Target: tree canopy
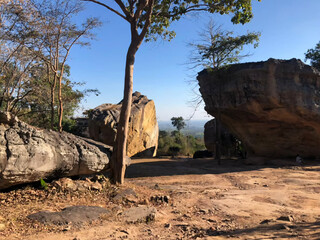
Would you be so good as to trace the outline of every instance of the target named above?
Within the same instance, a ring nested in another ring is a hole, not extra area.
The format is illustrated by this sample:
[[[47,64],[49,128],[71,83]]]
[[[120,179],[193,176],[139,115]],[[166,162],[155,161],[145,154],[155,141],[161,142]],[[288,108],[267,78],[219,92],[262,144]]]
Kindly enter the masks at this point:
[[[315,48],[311,49],[308,49],[306,53],[305,54],[305,60],[310,60],[312,66],[316,68],[320,71],[320,42],[316,44]]]
[[[81,100],[88,91],[81,92],[73,88],[79,83],[69,81],[70,68],[66,63],[71,47],[76,44],[82,45],[88,45],[93,36],[90,31],[101,23],[95,18],[88,19],[80,26],[72,21],[72,17],[83,9],[81,2],[74,0],[11,0],[4,2],[0,2],[0,109],[12,112],[28,122],[41,127],[48,127],[48,119],[51,123],[51,128],[54,128],[54,124],[58,123],[60,131],[62,127],[62,116],[71,116]],[[51,111],[51,117],[47,116]]]
[[[209,68],[214,68],[233,63],[239,62],[243,58],[249,56],[249,54],[243,54],[242,52],[245,45],[253,44],[257,48],[259,41],[260,33],[256,32],[248,32],[247,34],[235,36],[233,31],[222,30],[222,26],[217,26],[211,21],[208,26],[204,31],[200,33],[200,40],[196,43],[192,43],[188,44],[193,48],[190,59],[190,63],[193,67],[202,66]]]
[[[175,128],[176,127],[179,132],[181,131],[179,130],[182,130],[186,125],[184,121],[183,117],[179,116],[181,117],[173,117],[171,118],[172,124]]]

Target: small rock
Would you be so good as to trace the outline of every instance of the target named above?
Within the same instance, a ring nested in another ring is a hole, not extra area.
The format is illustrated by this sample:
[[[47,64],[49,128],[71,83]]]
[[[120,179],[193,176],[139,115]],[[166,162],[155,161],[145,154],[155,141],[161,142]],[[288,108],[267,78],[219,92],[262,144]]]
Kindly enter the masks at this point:
[[[164,203],[162,202],[169,203],[169,201],[170,197],[168,196],[161,196],[155,195],[157,196],[153,196],[149,199],[152,201],[159,203]]]
[[[268,186],[267,184],[265,184],[261,186],[265,187],[269,187]]]
[[[72,179],[68,178],[62,178],[58,180],[53,183],[54,186],[58,189],[63,191],[67,190],[65,191],[75,191],[77,190],[77,186]]]
[[[91,189],[93,190],[100,191],[102,190],[102,185],[97,181],[95,182],[91,185]]]
[[[292,222],[294,221],[294,219],[292,215],[287,215],[289,216],[282,216],[276,219],[278,220]]]
[[[171,226],[171,224],[169,223],[167,223],[163,226],[166,228],[170,228]]]
[[[158,184],[155,184],[154,187],[155,190],[160,190],[160,188]]]
[[[140,206],[138,207],[134,207],[129,209],[122,214],[122,217],[129,223],[138,223],[143,222],[148,223],[155,220],[156,215],[157,211],[154,207]]]
[[[260,224],[267,224],[273,220],[270,219],[266,219],[262,221],[261,220]]]
[[[199,213],[202,213],[206,214],[207,212],[207,210],[205,209],[201,209],[200,208]]]
[[[71,225],[69,225],[65,227],[62,231],[67,231],[71,230]]]
[[[6,226],[5,224],[1,223],[0,224],[0,232],[5,230]]]
[[[149,200],[148,199],[144,199],[139,203],[142,205],[148,205],[149,204]]]
[[[5,221],[5,218],[1,216],[0,217],[0,223]]]
[[[134,199],[134,202],[138,201],[137,200],[137,195],[135,191],[131,188],[127,188],[127,189],[120,190],[113,198],[113,200],[118,201],[128,200],[129,198],[129,201]]]
[[[217,221],[213,219],[207,219],[207,221],[213,223],[213,222],[216,223]]]

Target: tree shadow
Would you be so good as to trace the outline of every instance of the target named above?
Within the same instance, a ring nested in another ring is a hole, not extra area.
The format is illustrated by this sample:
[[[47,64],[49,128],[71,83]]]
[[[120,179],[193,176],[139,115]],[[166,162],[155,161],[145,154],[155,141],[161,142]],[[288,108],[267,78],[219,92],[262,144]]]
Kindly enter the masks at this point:
[[[204,174],[217,174],[237,172],[250,171],[266,168],[288,168],[305,170],[305,166],[297,166],[293,160],[289,161],[287,160],[257,161],[243,160],[223,159],[219,166],[217,160],[208,158],[202,159],[180,158],[175,158],[173,159],[142,159],[132,160],[132,164],[128,168],[126,172],[126,178],[148,177],[181,175]],[[320,171],[320,170],[319,161],[308,162],[308,166],[319,166],[319,168],[313,169],[311,171]]]
[[[250,228],[233,230],[229,231],[221,231],[209,229],[205,232],[209,236],[220,236],[231,237],[235,238],[247,236],[256,236],[254,237],[260,236],[255,239],[293,239],[291,238],[300,239],[301,237],[304,239],[320,239],[320,221],[315,222],[301,223],[291,223],[287,224],[286,222],[276,222],[272,224],[262,224],[255,227]]]

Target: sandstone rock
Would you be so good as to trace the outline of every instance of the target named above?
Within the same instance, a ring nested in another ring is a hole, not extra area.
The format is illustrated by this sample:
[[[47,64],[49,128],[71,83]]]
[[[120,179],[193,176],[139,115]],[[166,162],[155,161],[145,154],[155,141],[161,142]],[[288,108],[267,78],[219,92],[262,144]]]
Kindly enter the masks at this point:
[[[122,217],[129,223],[148,223],[155,220],[156,215],[157,211],[154,207],[140,206],[138,207],[133,207],[129,209],[122,214]]]
[[[6,225],[2,223],[0,223],[0,232],[5,230],[6,229]]]
[[[52,178],[85,174],[90,174],[102,172],[109,168],[109,160],[111,152],[111,148],[103,144],[77,137],[66,132],[60,133],[52,131],[38,129],[14,118],[10,114],[2,113],[0,115],[0,152],[0,190],[11,186],[40,180],[40,178]]]
[[[94,206],[71,206],[73,207],[68,207],[64,209],[60,212],[52,212],[44,211],[32,214],[26,217],[30,218],[29,219],[38,221],[44,224],[66,225],[70,224],[75,225],[80,225],[86,222],[96,220],[103,214],[110,214],[110,211],[106,209],[100,207]]]
[[[205,110],[214,117],[220,109],[222,123],[239,139],[243,141],[249,153],[253,155],[265,157],[293,157],[298,153],[304,157],[320,157],[320,72],[296,59],[284,60],[270,59],[264,62],[237,64],[215,71],[205,70],[199,73],[198,78],[201,93],[205,103]]]
[[[129,125],[128,141],[127,150],[127,154],[129,157],[133,156],[150,157],[155,156],[158,144],[158,134],[159,132],[154,102],[138,92],[134,92],[132,100],[132,107]],[[113,146],[115,140],[117,129],[117,125],[120,115],[122,103],[117,104],[103,104],[93,109],[90,113],[88,127],[89,125],[89,137],[97,141],[100,141],[108,145]]]

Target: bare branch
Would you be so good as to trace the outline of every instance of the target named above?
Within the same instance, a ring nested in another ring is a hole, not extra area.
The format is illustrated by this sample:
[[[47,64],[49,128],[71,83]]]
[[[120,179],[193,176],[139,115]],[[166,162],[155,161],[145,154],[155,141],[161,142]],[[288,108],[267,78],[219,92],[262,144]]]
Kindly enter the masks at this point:
[[[102,6],[113,12],[125,20],[128,21],[127,17],[121,14],[121,13],[105,4],[99,1],[93,0],[81,0],[83,1],[92,2]],[[118,5],[120,6],[119,3]],[[128,12],[127,10],[126,12]],[[123,12],[123,9],[122,10]]]

